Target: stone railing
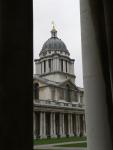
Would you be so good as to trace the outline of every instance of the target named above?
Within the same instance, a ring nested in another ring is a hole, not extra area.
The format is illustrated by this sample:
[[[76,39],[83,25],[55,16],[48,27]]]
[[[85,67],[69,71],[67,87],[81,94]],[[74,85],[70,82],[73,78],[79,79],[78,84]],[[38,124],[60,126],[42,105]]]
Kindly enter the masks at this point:
[[[39,99],[41,100],[34,100],[34,105],[43,105],[41,106],[45,105],[48,106],[54,106],[63,107],[67,107],[70,108],[68,107],[75,108],[84,108],[84,105],[76,102],[68,102],[61,100],[58,101],[54,100],[43,100]]]

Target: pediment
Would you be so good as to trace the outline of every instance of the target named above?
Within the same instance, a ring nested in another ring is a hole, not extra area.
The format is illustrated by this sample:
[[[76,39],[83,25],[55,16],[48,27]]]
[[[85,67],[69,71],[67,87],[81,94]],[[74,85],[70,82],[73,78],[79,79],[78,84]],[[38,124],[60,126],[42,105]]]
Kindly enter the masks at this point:
[[[33,81],[33,83],[38,83],[39,85],[39,87],[46,86],[47,86],[47,83],[43,80],[42,80],[39,78],[34,78]]]
[[[72,79],[68,79],[63,82],[59,84],[61,85],[59,86],[66,87],[67,85],[71,88],[70,89],[76,90],[81,92],[82,90],[79,89],[71,80]]]

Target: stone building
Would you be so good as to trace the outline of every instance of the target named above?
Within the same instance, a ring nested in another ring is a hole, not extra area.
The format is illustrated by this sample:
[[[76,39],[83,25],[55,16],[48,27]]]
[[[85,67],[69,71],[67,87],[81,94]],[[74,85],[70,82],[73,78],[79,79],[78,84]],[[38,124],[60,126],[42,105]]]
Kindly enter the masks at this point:
[[[74,73],[74,59],[70,59],[70,54],[66,46],[62,40],[57,37],[57,31],[53,24],[53,28],[51,31],[51,37],[45,42],[39,55],[40,58],[35,60],[35,63],[36,73],[33,78],[33,91],[34,95],[33,106],[33,135],[35,139],[38,138],[56,137],[75,136],[85,136],[86,134],[85,117],[85,110],[83,101],[83,97],[84,93],[83,88],[77,87],[75,83],[75,79],[76,77]]]

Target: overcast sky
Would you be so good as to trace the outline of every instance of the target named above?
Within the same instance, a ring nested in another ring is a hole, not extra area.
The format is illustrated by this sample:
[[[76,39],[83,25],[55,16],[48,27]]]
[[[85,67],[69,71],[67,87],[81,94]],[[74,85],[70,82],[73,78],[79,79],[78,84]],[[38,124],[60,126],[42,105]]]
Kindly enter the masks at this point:
[[[34,36],[34,59],[39,58],[39,53],[45,41],[51,36],[50,32],[52,28],[52,21],[56,22],[55,23],[55,27],[57,31],[57,36],[64,41],[70,53],[70,57],[74,59],[75,59],[75,71],[76,79],[75,81],[77,86],[79,86],[83,87],[83,83],[82,66],[81,46],[81,42],[80,23],[80,15],[79,0],[33,0],[33,14],[34,18],[33,19],[34,33],[33,37]]]

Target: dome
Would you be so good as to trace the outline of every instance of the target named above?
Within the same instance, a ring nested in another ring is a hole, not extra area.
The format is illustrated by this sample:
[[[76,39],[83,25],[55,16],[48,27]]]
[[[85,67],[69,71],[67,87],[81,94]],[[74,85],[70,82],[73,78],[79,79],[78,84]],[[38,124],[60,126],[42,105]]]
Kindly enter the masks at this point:
[[[49,50],[56,51],[58,51],[65,52],[69,54],[69,51],[68,51],[66,46],[62,40],[57,37],[57,33],[56,29],[52,29],[51,34],[51,38],[48,39],[44,44],[40,53],[41,54]]]

